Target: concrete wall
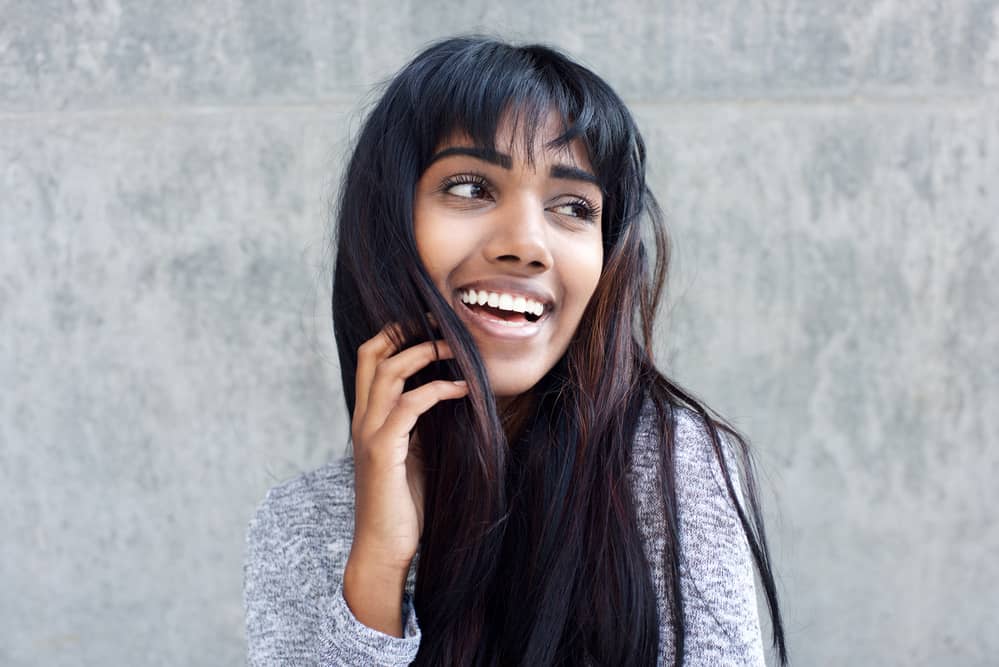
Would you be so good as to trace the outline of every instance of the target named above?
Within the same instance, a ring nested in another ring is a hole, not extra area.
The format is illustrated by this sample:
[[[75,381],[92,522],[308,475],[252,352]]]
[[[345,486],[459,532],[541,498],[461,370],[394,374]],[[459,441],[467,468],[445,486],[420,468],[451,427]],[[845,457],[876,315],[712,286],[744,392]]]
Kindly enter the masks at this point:
[[[677,257],[659,343],[666,369],[750,435],[766,475],[768,517],[795,665],[987,665],[999,656],[999,528],[996,521],[999,426],[999,227],[999,0],[846,0],[445,3],[407,0],[200,3],[7,1],[0,4],[0,665],[237,665],[244,657],[241,569],[246,521],[267,487],[342,452],[347,432],[328,318],[328,202],[368,91],[432,39],[471,29],[557,44],[605,76],[634,108],[651,149],[652,181],[671,219]]]

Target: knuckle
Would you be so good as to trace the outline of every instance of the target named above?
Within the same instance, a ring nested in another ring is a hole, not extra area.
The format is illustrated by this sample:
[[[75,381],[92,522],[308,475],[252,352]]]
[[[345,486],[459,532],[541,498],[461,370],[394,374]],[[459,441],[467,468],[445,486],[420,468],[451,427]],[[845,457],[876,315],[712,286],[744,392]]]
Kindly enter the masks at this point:
[[[382,381],[386,378],[391,377],[393,368],[393,364],[391,364],[389,360],[385,360],[376,364],[374,372],[374,381]]]
[[[375,345],[375,339],[369,339],[360,345],[358,349],[358,357],[363,357],[367,358],[373,354]]]
[[[438,346],[434,347],[433,343],[424,343],[425,347],[421,351],[421,361],[425,363],[429,363],[436,360],[446,358],[445,350],[438,344]]]
[[[416,406],[417,402],[416,398],[411,391],[401,395],[397,403],[399,407],[405,410],[412,410]]]

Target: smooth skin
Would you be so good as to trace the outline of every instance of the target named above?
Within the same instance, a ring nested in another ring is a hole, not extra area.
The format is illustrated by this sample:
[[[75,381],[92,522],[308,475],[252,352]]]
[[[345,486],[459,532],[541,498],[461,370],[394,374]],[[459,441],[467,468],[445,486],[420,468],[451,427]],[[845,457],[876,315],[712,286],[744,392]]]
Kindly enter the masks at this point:
[[[549,114],[535,138],[535,161],[532,165],[523,153],[523,135],[514,136],[509,118],[497,128],[495,161],[452,151],[475,147],[469,139],[459,134],[438,145],[435,158],[417,182],[414,204],[414,236],[421,260],[437,288],[466,325],[485,364],[492,392],[502,402],[525,394],[564,356],[601,276],[603,265],[602,229],[599,214],[603,199],[584,146],[577,140],[563,150],[543,149],[545,143],[561,134],[562,127],[556,114]],[[537,334],[523,339],[505,339],[490,335],[477,326],[460,299],[460,290],[473,282],[508,284],[508,291],[517,292],[517,285],[550,296],[554,305]]]

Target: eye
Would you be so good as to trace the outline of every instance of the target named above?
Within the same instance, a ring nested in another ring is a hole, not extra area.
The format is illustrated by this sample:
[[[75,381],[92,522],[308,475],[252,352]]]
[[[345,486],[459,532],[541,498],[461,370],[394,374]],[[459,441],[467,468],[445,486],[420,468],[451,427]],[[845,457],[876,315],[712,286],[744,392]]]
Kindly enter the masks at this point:
[[[579,198],[561,204],[553,208],[554,212],[592,222],[598,221],[600,214],[600,208],[593,203],[585,199]]]
[[[479,199],[489,195],[488,184],[483,177],[475,174],[463,174],[447,178],[441,185],[441,191],[454,196],[465,199]]]

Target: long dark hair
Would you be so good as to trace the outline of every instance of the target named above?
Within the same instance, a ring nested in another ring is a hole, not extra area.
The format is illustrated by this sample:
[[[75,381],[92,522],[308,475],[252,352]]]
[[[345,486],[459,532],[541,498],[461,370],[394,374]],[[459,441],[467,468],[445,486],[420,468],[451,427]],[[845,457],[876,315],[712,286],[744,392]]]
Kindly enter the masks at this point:
[[[415,605],[423,634],[415,665],[655,664],[659,640],[659,620],[649,564],[644,553],[628,476],[632,447],[643,406],[651,401],[661,437],[659,476],[667,529],[662,561],[672,622],[675,666],[683,664],[685,620],[679,569],[679,534],[673,461],[676,407],[687,406],[704,420],[763,584],[772,621],[773,641],[782,665],[786,663],[785,641],[749,451],[743,436],[657,370],[652,359],[652,327],[667,274],[669,247],[662,213],[645,183],[645,145],[626,106],[602,79],[555,50],[539,45],[516,47],[487,37],[446,39],[427,48],[392,79],[364,123],[342,182],[336,215],[336,259],[333,281],[333,319],[347,408],[353,415],[357,347],[390,321],[402,324],[401,346],[443,336],[455,351],[455,360],[439,362],[410,380],[413,387],[434,378],[468,380],[468,398],[439,404],[421,418],[416,429],[426,472],[424,522],[416,576]],[[552,109],[561,116],[564,133],[549,144],[555,148],[581,139],[603,190],[602,222],[604,262],[601,278],[565,355],[531,391],[527,424],[509,441],[483,363],[471,336],[420,262],[413,230],[414,188],[439,142],[459,129],[480,146],[493,148],[498,125],[505,114],[513,114],[531,156],[539,123]],[[744,506],[723,459],[721,430],[732,436],[740,467]],[[643,226],[655,249],[650,255],[643,240]]]

